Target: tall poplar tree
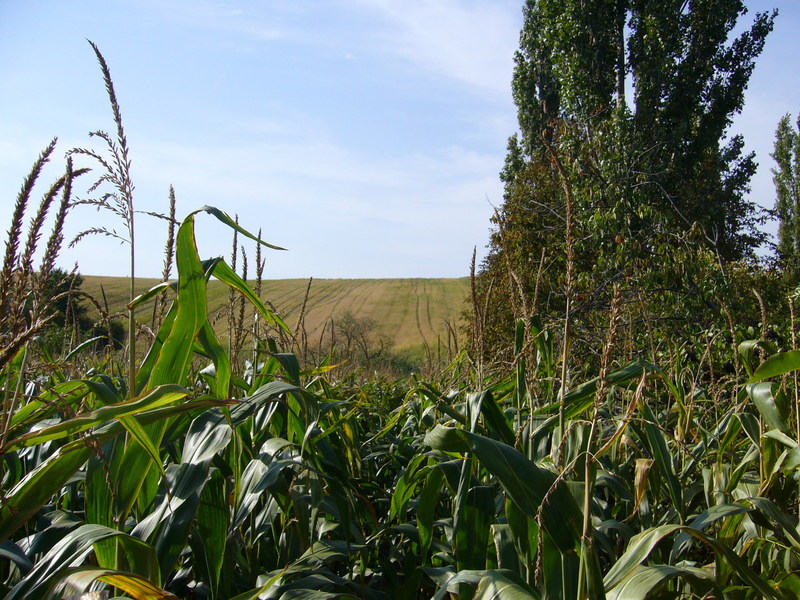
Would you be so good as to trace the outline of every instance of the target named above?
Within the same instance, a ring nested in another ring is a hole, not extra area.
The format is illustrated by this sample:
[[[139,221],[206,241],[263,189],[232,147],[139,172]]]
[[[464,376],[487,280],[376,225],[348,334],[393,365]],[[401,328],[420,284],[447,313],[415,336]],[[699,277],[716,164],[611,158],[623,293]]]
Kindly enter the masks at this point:
[[[496,296],[494,321],[486,329],[507,330],[512,325],[508,313],[533,312],[558,314],[563,305],[563,288],[567,254],[574,265],[574,294],[581,300],[577,316],[591,322],[591,310],[607,303],[611,284],[624,278],[651,298],[663,291],[684,296],[663,301],[679,307],[684,297],[701,295],[706,272],[692,262],[695,251],[711,257],[725,278],[725,262],[752,256],[754,248],[764,239],[756,206],[744,197],[756,166],[753,154],[744,154],[742,136],[726,136],[733,116],[742,109],[747,84],[777,13],[757,13],[747,28],[734,37],[732,32],[747,11],[743,0],[526,0],[512,86],[520,130],[509,139],[507,160],[500,177],[505,184],[504,200],[495,217],[496,228],[480,278],[486,291],[491,283]],[[568,194],[574,223],[571,254],[566,251],[565,230]]]
[[[800,116],[794,129],[788,113],[779,122],[776,132],[774,151],[771,155],[777,165],[772,170],[776,193],[775,211],[779,221],[778,238],[778,256],[787,280],[793,284],[800,283]]]

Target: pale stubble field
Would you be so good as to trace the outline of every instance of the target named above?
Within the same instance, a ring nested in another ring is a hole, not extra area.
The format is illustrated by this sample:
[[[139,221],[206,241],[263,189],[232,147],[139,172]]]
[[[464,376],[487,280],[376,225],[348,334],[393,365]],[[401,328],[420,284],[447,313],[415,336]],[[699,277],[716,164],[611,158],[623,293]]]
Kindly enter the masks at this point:
[[[395,350],[410,350],[447,344],[448,325],[463,338],[460,328],[469,293],[469,278],[418,279],[313,279],[306,306],[304,322],[309,344],[316,343],[330,319],[340,317],[349,311],[355,317],[374,321],[377,331],[393,339]],[[308,285],[308,279],[286,279],[282,280],[266,280],[262,282],[262,299],[272,304],[290,328],[294,329],[302,306]],[[83,290],[103,302],[103,290],[110,312],[123,312],[127,301],[128,279],[113,277],[84,276]],[[227,325],[226,309],[229,288],[213,280],[208,287],[209,314],[219,334],[225,337]],[[137,279],[137,289],[142,293],[159,282],[155,279]],[[148,307],[138,310],[143,323],[147,321]]]

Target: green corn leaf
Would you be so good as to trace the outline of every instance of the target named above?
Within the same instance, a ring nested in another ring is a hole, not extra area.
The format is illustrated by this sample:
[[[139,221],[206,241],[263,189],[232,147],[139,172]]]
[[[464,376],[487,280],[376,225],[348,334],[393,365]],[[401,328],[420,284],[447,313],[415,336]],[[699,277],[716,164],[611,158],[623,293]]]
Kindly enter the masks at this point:
[[[495,477],[508,495],[527,516],[535,518],[546,494],[549,500],[542,508],[544,526],[562,553],[572,552],[575,548],[582,528],[582,512],[566,485],[562,483],[550,490],[556,479],[555,474],[537,466],[514,448],[497,441],[464,431],[439,425],[425,436],[425,443],[435,449],[451,452],[472,452],[491,475]]]
[[[605,576],[604,583],[607,595],[636,571],[639,566],[648,558],[657,544],[666,537],[676,532],[684,531],[712,548],[723,562],[748,584],[757,590],[764,597],[776,600],[780,598],[766,582],[758,576],[734,550],[712,537],[690,527],[674,524],[669,524],[649,529],[633,537],[630,541],[626,550]]]
[[[285,569],[272,576],[262,586],[231,598],[231,600],[259,600],[264,597],[266,592],[279,583],[285,574],[286,570]]]
[[[125,429],[131,437],[134,440],[144,449],[159,472],[162,481],[166,482],[166,476],[158,448],[154,445],[142,425],[135,419],[131,416],[123,416],[118,419],[120,423]]]
[[[210,357],[214,365],[215,376],[213,379],[214,384],[212,391],[213,395],[218,398],[229,398],[231,389],[232,370],[230,360],[225,350],[220,343],[210,323],[206,320],[198,335],[198,340],[206,354]]]
[[[53,426],[38,430],[9,441],[3,451],[8,452],[54,440],[61,439],[80,433],[114,419],[121,419],[151,409],[160,407],[174,402],[186,396],[187,390],[177,385],[165,385],[155,389],[140,397],[110,405],[104,406],[94,411],[73,417]]]
[[[449,592],[458,593],[462,584],[476,586],[476,598],[487,600],[494,598],[501,600],[524,600],[539,599],[540,595],[534,590],[528,587],[509,570],[464,570],[457,573],[439,569],[425,569],[425,573],[433,579],[439,587],[432,600],[443,600]]]
[[[765,432],[763,436],[767,438],[773,439],[787,446],[791,449],[800,447],[800,444],[789,436],[779,430],[772,429]]]
[[[270,324],[279,327],[287,333],[291,335],[291,330],[278,315],[274,314],[255,293],[251,286],[246,283],[234,270],[223,261],[218,261],[213,268],[213,276],[225,283],[245,296],[256,308],[261,316]]]
[[[10,431],[13,432],[19,429],[25,429],[38,422],[54,411],[54,402],[57,400],[70,406],[76,406],[90,391],[85,380],[73,380],[58,384],[51,389],[45,391],[40,395],[40,399],[34,399],[19,408],[12,417]]]
[[[53,494],[65,484],[68,480],[89,458],[90,451],[81,441],[81,447],[62,447],[23,479],[6,494],[6,499],[0,506],[0,541],[5,540],[17,529],[28,522],[38,511],[41,506],[50,500]]]
[[[168,529],[183,526],[186,513],[184,506],[187,502],[196,504],[196,500],[205,483],[207,472],[203,465],[196,465],[184,463],[173,464],[166,467],[169,486],[173,492],[171,496],[163,495],[152,510],[133,528],[133,533],[137,538],[156,543],[160,542],[164,545],[163,538],[175,537],[175,533],[170,533]],[[159,552],[159,560],[163,558]]]
[[[545,379],[550,379],[555,375],[556,369],[556,363],[554,359],[553,346],[553,338],[549,331],[546,330],[542,323],[541,315],[534,315],[531,319],[530,323],[531,333],[534,339],[538,354],[537,361],[539,367]],[[551,384],[549,389],[553,390]]]
[[[300,385],[301,367],[300,362],[295,354],[291,353],[274,353],[273,355],[279,362],[290,382],[296,385]],[[285,323],[282,327],[285,327]]]
[[[178,287],[177,310],[174,321],[168,335],[164,341],[149,377],[150,386],[184,381],[192,356],[192,347],[196,336],[207,320],[206,281],[202,265],[198,257],[195,242],[193,216],[189,215],[181,225],[176,235],[176,265],[179,277]]]
[[[418,499],[416,515],[420,541],[420,564],[424,566],[426,562],[433,538],[433,533],[436,505],[444,484],[444,472],[438,468],[429,468],[423,487]]]
[[[800,350],[791,350],[793,351],[782,352],[768,357],[753,373],[748,383],[751,384],[756,383],[768,378],[779,376],[792,371],[800,370]]]
[[[184,440],[181,462],[193,464],[203,464],[209,462],[224,449],[228,446],[232,437],[232,429],[227,418],[221,410],[216,409],[205,412],[194,419],[191,424]]]
[[[489,486],[474,486],[468,490],[463,503],[458,525],[455,529],[456,565],[458,570],[471,569],[482,569],[486,568],[487,549],[490,537],[490,528],[495,519],[494,489]]]
[[[746,513],[752,511],[748,507],[738,504],[719,504],[712,507],[696,516],[689,524],[688,526],[696,530],[702,530],[714,522],[732,515]],[[670,555],[670,564],[676,563],[689,546],[692,538],[688,533],[682,532],[677,536]]]
[[[104,377],[101,381],[86,380],[86,384],[100,403],[104,405],[113,405],[121,402],[125,399],[116,389],[111,381]]]
[[[268,464],[259,459],[253,459],[247,466],[242,474],[240,490],[236,510],[230,528],[233,529],[238,528],[251,513],[262,494],[277,484],[284,470],[296,467],[297,463],[293,459],[273,461]]]
[[[351,555],[365,549],[363,545],[350,543],[343,540],[320,540],[315,542],[286,571],[287,574],[299,573],[309,569],[314,570],[318,570],[329,561],[334,560],[347,560]]]
[[[510,576],[512,572],[490,571],[479,580],[473,600],[531,600],[531,598],[536,598],[531,589],[523,586],[521,582],[512,580]]]
[[[222,411],[215,409],[206,411],[193,420],[185,436],[181,465],[169,465],[168,488],[172,493],[164,496],[159,507],[148,515],[134,530],[135,534],[142,539],[154,539],[163,575],[167,576],[185,545],[209,477],[209,465],[228,445],[232,437],[232,429]],[[220,571],[215,567],[209,571],[218,580]],[[227,518],[223,528],[227,531]],[[221,489],[218,481],[215,489]],[[224,542],[221,549],[224,555]]]
[[[150,474],[151,469],[161,467],[154,467],[153,453],[145,449],[136,439],[132,438],[128,442],[123,453],[121,462],[117,473],[114,473],[114,480],[117,486],[116,493],[117,501],[115,507],[118,519],[127,518],[138,498]],[[160,445],[161,438],[166,427],[166,421],[155,423],[147,428],[148,445],[155,447]]]
[[[669,451],[666,438],[663,432],[658,426],[656,418],[648,404],[642,403],[639,408],[645,421],[643,426],[645,434],[643,441],[647,444],[649,450],[662,476],[666,481],[668,494],[674,507],[683,518],[685,514],[685,508],[683,500],[683,488],[675,471],[672,455]]]
[[[137,393],[141,393],[150,380],[154,368],[158,360],[165,341],[171,332],[178,313],[178,304],[174,302],[170,307],[166,314],[158,331],[138,369],[136,377],[136,389]]]
[[[241,401],[235,408],[231,410],[231,417],[235,426],[237,426],[252,415],[259,407],[272,402],[281,402],[286,405],[285,395],[294,394],[302,398],[307,397],[313,398],[313,394],[293,384],[282,381],[272,381],[259,388],[249,396]]]
[[[797,523],[795,518],[788,515],[779,509],[772,501],[767,498],[761,497],[751,497],[746,499],[759,511],[773,523],[777,524],[777,527],[770,525],[770,528],[784,536],[789,541],[796,551],[800,549],[800,532],[798,532]]]
[[[199,506],[201,493],[206,483],[208,475],[208,467],[204,465],[182,463],[168,466],[173,497],[165,496],[162,504],[163,510],[156,509],[148,518],[157,514],[161,515],[158,532],[154,544],[163,578],[167,578],[174,569],[177,560],[185,547],[191,526]]]
[[[756,350],[760,349],[766,352],[768,355],[773,353],[773,349],[764,340],[745,340],[739,344],[738,351],[747,372],[748,376],[753,377],[756,370],[755,364],[757,360]]]
[[[106,473],[117,470],[125,440],[117,437],[106,443],[102,449],[104,457],[92,456],[87,465],[84,485],[85,497],[86,521],[90,523],[111,527],[115,527],[113,493]],[[116,568],[117,555],[116,550],[116,542],[112,539],[102,541],[95,544],[94,549],[98,565],[104,568]]]
[[[130,309],[133,309],[160,295],[166,290],[171,289],[177,293],[177,284],[174,282],[161,282],[135,298],[126,307]]]
[[[770,429],[776,429],[788,435],[792,433],[785,416],[778,405],[774,394],[777,384],[768,382],[760,382],[762,383],[751,384],[746,386],[747,393],[752,400],[765,422]]]
[[[63,446],[55,453],[29,473],[6,494],[6,501],[0,505],[0,541],[7,539],[15,530],[27,522],[74,474],[90,457],[91,453],[83,440],[77,440]],[[218,401],[209,399],[147,411],[135,417],[142,425],[158,422],[183,413],[232,403],[228,401]],[[108,440],[125,432],[125,428],[117,421],[113,421],[101,427],[94,432],[93,437],[101,444]]]
[[[728,451],[739,443],[740,439],[739,435],[742,431],[743,425],[734,409],[731,409],[720,421],[715,429],[714,438],[718,440],[720,454]]]
[[[249,238],[266,247],[277,250],[286,250],[284,248],[270,244],[260,239],[249,232],[236,223],[231,217],[224,212],[214,207],[207,205],[205,205],[191,214],[193,215],[203,211],[215,217],[223,223],[237,231],[241,234]]]
[[[633,572],[637,566],[644,562],[659,542],[665,537],[677,530],[682,526],[671,524],[649,529],[633,537],[630,541],[626,550],[623,554],[611,568],[604,578],[604,583],[607,593],[622,582],[625,578]]]
[[[495,523],[490,526],[492,541],[493,539],[498,568],[508,569],[518,573],[521,565],[520,558],[516,550],[514,542],[514,537],[507,523]]]
[[[517,554],[522,563],[527,570],[526,575],[526,581],[530,582],[533,574],[530,570],[537,548],[539,531],[534,518],[530,517],[520,510],[514,502],[508,497],[505,503],[505,509],[506,519],[512,535],[515,548]]]
[[[9,540],[5,540],[0,545],[0,557],[14,564],[23,575],[27,574],[33,567],[33,563],[17,544]]]
[[[564,396],[564,402],[567,408],[565,416],[569,419],[577,418],[593,405],[599,378],[594,378],[574,388]],[[644,372],[659,372],[656,367],[645,361],[637,361],[609,374],[606,379],[608,385],[621,386],[641,377]],[[536,410],[538,414],[556,412],[559,408],[559,403],[555,402],[546,405]]]
[[[491,392],[483,392],[481,395],[483,396],[480,402],[480,410],[484,418],[485,425],[488,430],[498,436],[501,442],[509,445],[513,445],[515,441],[515,433],[509,420],[503,412]]]
[[[194,231],[194,220],[191,214],[179,227],[176,238],[176,265],[178,272],[178,288],[177,309],[169,331],[161,346],[151,370],[149,365],[148,387],[184,381],[193,357],[193,345],[198,334],[208,321],[205,272],[197,254]],[[151,453],[136,441],[131,439],[124,453],[117,481],[118,519],[126,519],[138,497],[152,465]],[[154,447],[159,447],[167,425],[166,420],[146,427],[146,432]]]
[[[34,600],[46,597],[48,589],[60,579],[64,568],[72,567],[83,561],[96,543],[102,540],[114,537],[118,540],[129,562],[132,572],[157,585],[160,583],[155,550],[146,543],[123,532],[99,525],[88,524],[75,529],[62,538],[8,594],[5,600],[15,600],[19,599]]]
[[[400,522],[405,522],[405,510],[409,502],[414,495],[417,486],[420,482],[421,477],[418,474],[418,470],[423,463],[427,460],[426,456],[420,454],[411,459],[406,468],[400,476],[394,486],[394,490],[392,494],[390,506],[389,520],[393,522],[396,518]]]
[[[713,587],[714,579],[711,573],[699,568],[664,565],[643,566],[639,564],[629,575],[622,584],[618,586],[607,595],[608,600],[645,600],[652,591],[674,579],[680,577],[693,583],[692,587],[697,597],[703,597]]]
[[[82,351],[93,346],[97,342],[108,339],[107,336],[101,335],[90,338],[81,343],[68,353],[62,360],[63,363],[69,363],[75,359]]]
[[[219,583],[223,565],[228,531],[229,511],[226,481],[219,470],[213,468],[211,475],[202,492],[194,524],[196,541],[192,546],[196,555],[195,568],[202,573],[202,580],[209,582],[212,592],[212,597],[218,597]]]
[[[540,532],[542,554],[541,559],[542,571],[541,575],[543,582],[542,595],[546,598],[558,598],[569,599],[578,598],[578,582],[581,575],[580,568],[581,557],[577,552],[573,552],[565,554],[559,551],[551,535],[545,530]],[[603,597],[596,600],[604,600]]]

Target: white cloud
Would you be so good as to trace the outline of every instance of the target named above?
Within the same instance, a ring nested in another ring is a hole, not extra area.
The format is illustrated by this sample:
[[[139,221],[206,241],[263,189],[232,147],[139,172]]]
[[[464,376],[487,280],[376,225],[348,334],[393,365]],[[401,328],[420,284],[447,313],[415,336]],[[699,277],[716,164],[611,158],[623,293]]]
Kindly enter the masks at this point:
[[[390,25],[389,49],[397,54],[434,73],[448,77],[494,94],[508,95],[513,67],[513,55],[516,48],[522,17],[518,1],[469,2],[462,0],[443,0],[436,2],[424,0],[357,0],[362,6],[381,15]]]

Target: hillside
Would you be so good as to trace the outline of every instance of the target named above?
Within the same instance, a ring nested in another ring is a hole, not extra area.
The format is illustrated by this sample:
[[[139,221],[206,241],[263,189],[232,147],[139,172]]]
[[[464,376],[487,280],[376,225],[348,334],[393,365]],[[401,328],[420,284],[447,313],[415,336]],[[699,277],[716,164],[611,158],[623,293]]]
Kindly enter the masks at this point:
[[[305,329],[310,344],[316,343],[330,319],[339,317],[348,311],[357,317],[371,319],[376,323],[377,330],[393,339],[395,350],[415,350],[427,345],[447,344],[447,322],[457,331],[469,292],[469,278],[443,278],[439,279],[321,279],[312,281],[305,316]],[[262,285],[262,298],[273,305],[291,328],[295,327],[309,280],[289,279],[285,280],[265,280]],[[103,294],[111,312],[120,312],[126,309],[128,282],[126,278],[84,276],[83,290],[102,301]],[[216,319],[221,334],[227,322],[224,317],[229,288],[217,281],[211,281],[208,294],[209,315],[223,317]],[[157,279],[139,279],[136,287],[141,293],[158,283]],[[139,314],[146,315],[148,310],[144,307]]]

